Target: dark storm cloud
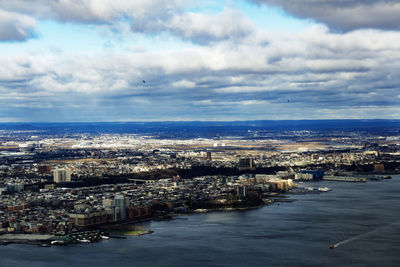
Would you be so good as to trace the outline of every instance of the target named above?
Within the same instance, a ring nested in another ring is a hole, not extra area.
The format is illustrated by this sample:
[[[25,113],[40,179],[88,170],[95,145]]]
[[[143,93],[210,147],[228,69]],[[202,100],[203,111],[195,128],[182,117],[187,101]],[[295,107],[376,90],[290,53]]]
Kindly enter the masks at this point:
[[[289,13],[301,18],[307,18],[324,23],[334,29],[348,31],[363,28],[371,28],[389,30],[400,30],[400,2],[397,0],[293,0],[289,1],[285,0],[249,0],[256,3],[272,5],[280,7]]]

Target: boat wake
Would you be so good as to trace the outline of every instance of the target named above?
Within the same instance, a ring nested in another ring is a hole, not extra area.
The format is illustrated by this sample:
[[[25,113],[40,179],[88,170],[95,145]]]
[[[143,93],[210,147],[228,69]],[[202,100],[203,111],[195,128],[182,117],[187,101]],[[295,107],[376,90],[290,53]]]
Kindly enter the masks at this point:
[[[386,225],[382,226],[370,231],[360,234],[350,238],[344,240],[336,243],[335,244],[331,244],[330,247],[331,249],[336,248],[342,245],[358,239],[363,237],[374,233],[379,231],[383,229],[394,225],[399,223],[400,221],[399,221]]]

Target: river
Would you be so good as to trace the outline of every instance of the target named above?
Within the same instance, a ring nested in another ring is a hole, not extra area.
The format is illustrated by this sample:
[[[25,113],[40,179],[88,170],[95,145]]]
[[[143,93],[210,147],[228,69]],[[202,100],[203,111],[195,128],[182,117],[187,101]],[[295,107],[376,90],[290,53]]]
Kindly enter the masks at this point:
[[[366,183],[353,183],[326,181],[305,183],[301,185],[308,186],[330,187],[332,191],[320,194],[288,195],[294,202],[282,202],[256,209],[244,211],[210,212],[211,213],[182,216],[173,221],[149,222],[142,224],[155,232],[144,236],[105,240],[94,244],[44,248],[35,246],[14,244],[0,247],[0,266],[7,266],[400,266],[400,176],[393,176],[392,180],[370,181]],[[329,249],[330,244],[337,244],[336,249]]]

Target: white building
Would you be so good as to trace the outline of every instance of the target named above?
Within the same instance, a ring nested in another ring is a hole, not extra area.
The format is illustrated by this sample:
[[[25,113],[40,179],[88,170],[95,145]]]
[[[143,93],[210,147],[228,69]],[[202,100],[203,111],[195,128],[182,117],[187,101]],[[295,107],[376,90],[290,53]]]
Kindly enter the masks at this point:
[[[71,171],[68,169],[57,169],[53,171],[53,181],[56,183],[71,182]]]

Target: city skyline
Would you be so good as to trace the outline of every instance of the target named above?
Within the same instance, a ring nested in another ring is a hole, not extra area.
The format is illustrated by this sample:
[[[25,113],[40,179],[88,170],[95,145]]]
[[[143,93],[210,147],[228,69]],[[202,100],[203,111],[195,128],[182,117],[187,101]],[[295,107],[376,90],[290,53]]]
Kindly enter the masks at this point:
[[[0,122],[103,121],[177,121],[181,120],[210,121],[294,119],[395,119],[400,117],[399,71],[400,45],[399,19],[400,5],[397,1],[338,1],[302,0],[295,1],[263,0],[198,1],[193,0],[103,1],[76,1],[19,0],[15,1],[0,1],[0,57],[2,61],[0,79]]]

